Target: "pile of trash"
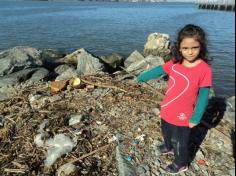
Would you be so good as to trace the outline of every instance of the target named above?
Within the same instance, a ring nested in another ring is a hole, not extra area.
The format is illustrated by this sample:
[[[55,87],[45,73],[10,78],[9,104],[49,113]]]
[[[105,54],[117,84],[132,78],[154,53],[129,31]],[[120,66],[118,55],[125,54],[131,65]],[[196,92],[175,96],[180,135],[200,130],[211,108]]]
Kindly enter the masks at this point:
[[[141,175],[145,176],[158,175],[165,175],[163,168],[173,160],[173,156],[162,156],[158,153],[157,146],[163,141],[160,128],[159,106],[161,99],[164,90],[156,90],[160,93],[155,93],[148,87],[131,84],[121,73],[116,75],[100,75],[81,76],[81,77],[68,82],[67,86],[55,93],[55,84],[45,82],[29,85],[18,85],[15,93],[11,99],[0,102],[1,119],[0,128],[0,175],[56,175],[60,176],[65,175],[102,175],[106,176],[111,175]],[[218,123],[216,127],[210,126],[205,117],[206,120],[194,130],[191,145],[193,160],[188,171],[184,175],[230,175],[231,170],[234,169],[234,156],[233,145],[231,135],[234,129],[234,125],[226,121],[222,120]],[[216,123],[218,119],[217,105],[212,102],[212,106],[209,106],[206,116]],[[72,86],[77,83],[79,79],[83,86]]]

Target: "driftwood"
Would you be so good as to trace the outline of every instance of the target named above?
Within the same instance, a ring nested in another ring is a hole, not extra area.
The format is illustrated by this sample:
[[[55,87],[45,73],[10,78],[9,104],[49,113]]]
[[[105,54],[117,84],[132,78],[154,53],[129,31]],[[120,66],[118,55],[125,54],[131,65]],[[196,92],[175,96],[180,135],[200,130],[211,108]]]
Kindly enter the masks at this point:
[[[27,171],[24,169],[12,169],[6,168],[5,167],[4,172],[11,173],[24,173]]]
[[[97,149],[93,151],[78,158],[69,162],[70,164],[71,162],[71,164],[83,159],[88,157],[98,152],[106,149],[110,146],[111,146],[111,143],[108,144]]]
[[[217,128],[212,128],[212,126],[208,123],[207,122],[202,120],[201,123],[202,124],[206,127],[208,128],[214,133],[223,139],[224,143],[227,144],[232,145],[232,141],[231,137],[218,130]]]
[[[101,84],[95,83],[93,83],[89,81],[82,79],[81,78],[82,82],[83,82],[87,84],[99,87],[105,88],[109,88],[119,90],[126,93],[127,91],[123,89],[119,88],[115,86]]]

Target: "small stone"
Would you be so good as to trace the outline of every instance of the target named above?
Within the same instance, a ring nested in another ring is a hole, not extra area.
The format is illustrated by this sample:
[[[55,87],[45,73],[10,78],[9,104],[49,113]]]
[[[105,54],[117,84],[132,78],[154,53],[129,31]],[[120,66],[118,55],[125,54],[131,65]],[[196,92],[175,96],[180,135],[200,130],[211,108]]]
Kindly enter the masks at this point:
[[[58,171],[58,175],[56,176],[65,176],[73,174],[76,174],[77,172],[78,171],[76,166],[70,163],[68,163],[60,167]]]
[[[77,115],[79,114],[71,116],[70,120],[69,121],[69,126],[71,126],[81,122],[83,118],[83,116],[81,115]]]
[[[160,110],[158,108],[154,108],[153,110],[152,108],[152,112],[156,115],[158,116],[160,114]]]

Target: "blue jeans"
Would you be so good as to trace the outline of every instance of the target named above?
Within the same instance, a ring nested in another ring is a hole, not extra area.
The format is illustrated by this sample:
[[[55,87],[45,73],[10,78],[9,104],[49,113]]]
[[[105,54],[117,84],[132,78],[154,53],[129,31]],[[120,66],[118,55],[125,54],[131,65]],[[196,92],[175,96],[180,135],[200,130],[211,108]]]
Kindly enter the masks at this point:
[[[189,161],[189,151],[188,147],[189,143],[189,138],[191,129],[189,127],[181,126],[176,126],[171,124],[167,122],[162,119],[161,122],[161,126],[165,144],[168,149],[174,149],[174,154],[175,158],[174,163],[178,165],[179,166],[184,166],[188,165]]]

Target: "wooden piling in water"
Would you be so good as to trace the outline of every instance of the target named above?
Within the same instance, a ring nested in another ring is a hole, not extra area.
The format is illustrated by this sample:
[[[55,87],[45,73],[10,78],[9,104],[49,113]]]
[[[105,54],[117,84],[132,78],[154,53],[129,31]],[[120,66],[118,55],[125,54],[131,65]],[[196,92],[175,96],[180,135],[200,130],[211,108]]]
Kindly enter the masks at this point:
[[[199,0],[197,1],[198,7],[199,9],[203,9],[216,10],[233,11],[235,11],[235,0]]]

